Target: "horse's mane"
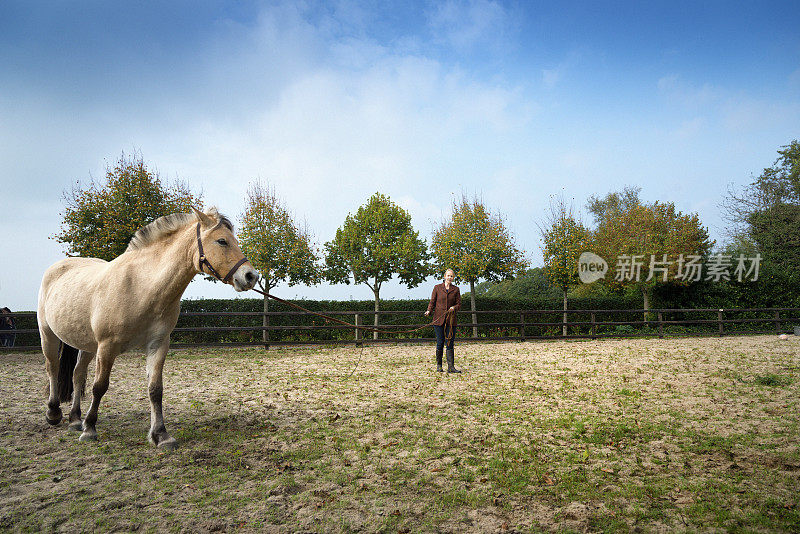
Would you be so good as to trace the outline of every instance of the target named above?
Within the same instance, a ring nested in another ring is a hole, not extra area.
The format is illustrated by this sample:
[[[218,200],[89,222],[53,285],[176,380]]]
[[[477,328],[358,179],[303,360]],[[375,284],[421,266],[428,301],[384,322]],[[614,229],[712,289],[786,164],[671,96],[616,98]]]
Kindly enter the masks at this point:
[[[196,216],[192,213],[174,213],[157,219],[137,231],[129,242],[126,252],[141,249],[179,230],[188,224],[196,221]],[[217,222],[217,226],[222,225],[233,231],[233,226],[230,220],[226,217],[218,212],[216,207],[211,207],[204,213]]]

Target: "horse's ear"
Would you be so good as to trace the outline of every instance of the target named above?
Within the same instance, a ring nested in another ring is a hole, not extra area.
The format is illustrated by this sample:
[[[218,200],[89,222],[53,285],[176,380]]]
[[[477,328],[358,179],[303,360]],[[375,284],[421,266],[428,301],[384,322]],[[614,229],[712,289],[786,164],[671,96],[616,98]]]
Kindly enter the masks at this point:
[[[214,225],[215,223],[210,217],[196,209],[193,206],[192,209],[198,221],[204,227],[208,227]]]

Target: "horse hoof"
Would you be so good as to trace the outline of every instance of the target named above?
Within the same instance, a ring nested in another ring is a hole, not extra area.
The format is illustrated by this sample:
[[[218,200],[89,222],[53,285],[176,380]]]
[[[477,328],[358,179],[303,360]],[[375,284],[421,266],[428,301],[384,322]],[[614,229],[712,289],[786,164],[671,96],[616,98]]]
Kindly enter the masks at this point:
[[[92,442],[97,441],[97,434],[84,431],[79,437],[79,441],[84,442]]]
[[[59,424],[62,420],[63,416],[60,412],[56,412],[55,416],[49,412],[48,412],[46,416],[47,421],[51,426],[55,426]]]
[[[78,420],[80,421],[76,421],[69,424],[68,429],[72,431],[81,431],[83,430],[82,421]]]
[[[157,448],[165,451],[174,451],[177,447],[177,441],[171,437],[165,440],[158,443]]]

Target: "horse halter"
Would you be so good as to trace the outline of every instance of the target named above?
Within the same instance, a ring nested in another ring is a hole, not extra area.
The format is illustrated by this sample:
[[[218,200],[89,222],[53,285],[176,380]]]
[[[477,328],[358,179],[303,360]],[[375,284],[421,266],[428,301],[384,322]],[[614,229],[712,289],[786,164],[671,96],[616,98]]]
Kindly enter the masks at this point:
[[[200,272],[205,273],[203,266],[205,265],[213,276],[224,283],[229,284],[231,278],[241,265],[249,261],[245,256],[235,264],[224,278],[222,277],[205,256],[201,239],[200,230],[201,225],[198,222],[196,229],[199,258],[198,264]]]

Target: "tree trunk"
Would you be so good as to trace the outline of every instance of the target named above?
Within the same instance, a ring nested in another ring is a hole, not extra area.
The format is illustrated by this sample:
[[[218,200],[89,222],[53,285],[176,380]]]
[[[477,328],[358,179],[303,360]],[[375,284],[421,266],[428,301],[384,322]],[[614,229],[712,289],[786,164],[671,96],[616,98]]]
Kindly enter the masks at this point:
[[[474,283],[474,280],[470,280],[470,295],[472,315],[473,331],[473,337],[477,337],[478,335],[477,321],[476,306]]]
[[[374,311],[376,312],[374,316],[374,326],[377,330],[379,323],[379,315],[378,313],[380,308],[379,301],[379,289],[374,289],[374,296],[375,300],[374,305]],[[373,332],[373,339],[376,340],[378,339],[378,332]]]
[[[568,327],[566,324],[568,321],[568,314],[565,312],[568,308],[567,290],[565,288],[563,291],[563,311],[564,309],[563,317],[562,334],[565,338],[568,334]]]
[[[269,311],[269,299],[265,294],[264,298],[263,307],[264,314],[263,317],[262,326],[265,328],[262,333],[262,340],[264,344],[265,349],[269,349],[269,343],[270,337],[269,332],[266,328],[269,326],[270,322],[269,317],[267,314]],[[266,293],[269,293],[269,289],[267,289]]]

